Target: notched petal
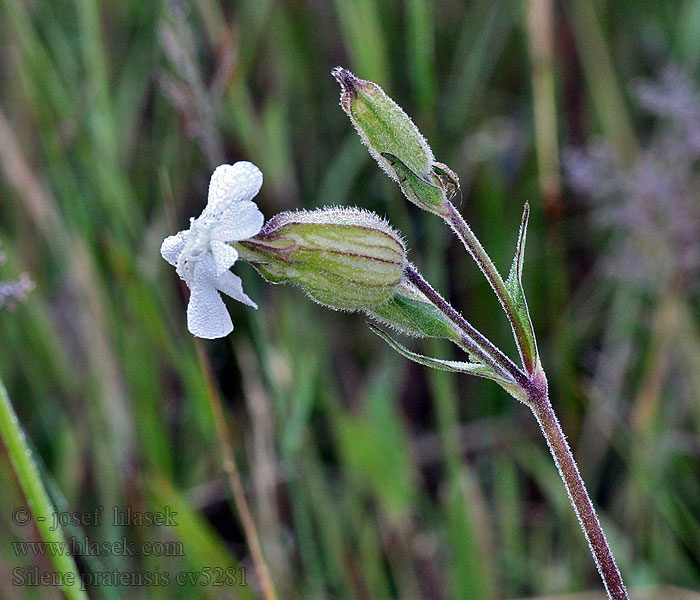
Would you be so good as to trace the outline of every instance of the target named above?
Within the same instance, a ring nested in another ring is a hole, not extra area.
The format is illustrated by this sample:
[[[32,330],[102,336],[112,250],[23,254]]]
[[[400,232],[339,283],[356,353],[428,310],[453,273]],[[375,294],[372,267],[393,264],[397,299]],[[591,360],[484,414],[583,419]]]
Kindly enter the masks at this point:
[[[187,311],[188,330],[197,337],[208,339],[213,339],[226,336],[233,330],[233,324],[222,298],[219,293],[206,276],[196,269]]]
[[[216,168],[210,181],[207,206],[204,212],[212,216],[218,216],[226,210],[233,203],[252,199],[259,191],[262,185],[263,175],[259,168],[249,161],[239,161],[232,165],[224,164]]]
[[[212,231],[211,236],[212,240],[224,242],[242,241],[258,234],[262,228],[264,221],[264,217],[254,202],[246,200],[232,204],[221,215],[218,222]]]
[[[237,250],[227,243],[218,241],[212,241],[210,244],[215,265],[215,273],[217,277],[232,267],[238,258],[238,254]]]
[[[240,302],[256,309],[258,308],[257,304],[248,297],[243,290],[242,281],[239,277],[230,271],[226,271],[218,277],[216,285],[217,289]]]
[[[162,243],[160,251],[162,256],[167,262],[173,266],[177,266],[178,259],[185,245],[185,231],[181,231],[176,234],[168,237]]]

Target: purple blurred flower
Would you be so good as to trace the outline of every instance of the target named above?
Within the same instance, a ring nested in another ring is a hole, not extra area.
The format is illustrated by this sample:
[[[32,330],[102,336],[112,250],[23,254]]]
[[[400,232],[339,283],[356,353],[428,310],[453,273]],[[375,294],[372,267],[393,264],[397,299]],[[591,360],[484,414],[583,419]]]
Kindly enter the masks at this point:
[[[667,67],[656,80],[641,80],[634,85],[634,93],[639,105],[655,118],[654,127],[647,142],[633,163],[625,168],[605,143],[595,141],[582,149],[568,149],[564,162],[571,188],[592,200],[592,219],[595,227],[610,234],[604,265],[606,273],[613,278],[635,284],[651,292],[658,292],[670,286],[697,281],[700,267],[700,96],[689,79],[677,67]]]
[[[22,302],[30,291],[34,289],[35,285],[34,281],[30,278],[28,274],[24,273],[20,276],[20,281],[0,281],[0,309],[7,307],[13,309],[17,303]],[[0,250],[0,266],[7,260],[5,256]]]

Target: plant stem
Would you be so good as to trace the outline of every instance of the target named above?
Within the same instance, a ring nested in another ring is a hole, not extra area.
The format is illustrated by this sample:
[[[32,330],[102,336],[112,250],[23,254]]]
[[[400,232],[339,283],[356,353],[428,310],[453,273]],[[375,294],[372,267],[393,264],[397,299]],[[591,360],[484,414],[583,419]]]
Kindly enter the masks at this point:
[[[205,377],[207,390],[211,408],[214,418],[224,469],[227,475],[234,500],[244,531],[259,580],[263,596],[267,600],[277,600],[275,588],[265,559],[253,516],[246,498],[243,484],[235,460],[234,454],[229,441],[229,433],[220,399],[214,381],[209,362],[202,343],[199,339],[195,339],[195,344],[199,360]]]
[[[420,274],[416,269],[410,265],[405,268],[406,277],[422,292],[463,332],[463,340],[468,349],[485,363],[514,380],[523,391],[523,398],[535,415],[547,442],[585,536],[591,549],[595,562],[611,600],[628,600],[627,593],[582,478],[549,400],[546,380],[541,368],[528,376],[524,373],[505,355],[458,313]],[[476,238],[455,210],[461,221],[475,243],[488,261],[483,264],[491,266],[498,280],[503,283],[490,260]],[[482,271],[488,272],[477,259]]]
[[[32,457],[32,453],[13,408],[3,382],[0,378],[0,434],[5,443],[15,472],[29,505],[37,527],[46,545],[52,548],[64,547],[65,542],[61,528],[52,529],[55,509],[45,489],[38,469]],[[70,600],[87,600],[87,594],[82,588],[82,581],[72,554],[58,551],[50,553],[55,568],[64,583],[61,589]]]
[[[405,268],[405,274],[410,281],[433,302],[435,306],[457,326],[463,334],[462,340],[471,352],[485,363],[507,378],[524,388],[528,381],[527,376],[507,356],[457,312],[422,276],[416,269],[409,265]]]
[[[527,333],[524,329],[524,324],[517,319],[512,306],[512,302],[503,279],[483,247],[462,216],[456,209],[452,203],[448,201],[446,206],[447,212],[443,218],[450,226],[473,258],[488,281],[500,302],[512,328],[523,365],[528,373],[532,373],[535,369],[534,357],[530,357],[523,348],[524,342],[527,338]]]
[[[619,571],[575,461],[548,397],[547,383],[541,370],[533,379],[528,391],[529,404],[541,428],[565,486],[571,502],[587,540],[610,600],[628,600],[628,596]]]

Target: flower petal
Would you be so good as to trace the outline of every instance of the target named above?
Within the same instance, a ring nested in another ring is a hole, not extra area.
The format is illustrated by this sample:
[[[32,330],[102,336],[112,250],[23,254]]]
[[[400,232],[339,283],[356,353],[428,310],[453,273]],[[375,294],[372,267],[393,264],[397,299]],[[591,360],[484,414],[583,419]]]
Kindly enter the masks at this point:
[[[242,282],[240,278],[230,271],[226,271],[221,275],[219,276],[216,285],[217,289],[242,303],[257,309],[257,304],[248,297],[243,290],[242,286]]]
[[[179,277],[186,283],[188,287],[191,287],[192,281],[192,270],[195,264],[193,261],[183,254],[181,254],[176,266],[176,271]]]
[[[185,231],[181,231],[176,234],[168,237],[163,242],[160,250],[163,257],[169,264],[176,266],[179,257],[185,245]]]
[[[197,337],[211,339],[227,336],[233,329],[233,324],[222,298],[212,282],[207,270],[202,268],[202,263],[198,263],[195,267],[195,272],[187,312],[188,330]]]
[[[210,181],[207,206],[204,212],[212,216],[218,216],[233,203],[245,200],[250,200],[259,192],[263,179],[262,172],[252,163],[245,161],[240,161],[232,165],[221,165],[215,169]]]
[[[238,253],[236,249],[230,245],[224,242],[213,240],[210,244],[215,264],[215,273],[217,277],[232,267],[238,258]]]
[[[234,204],[227,208],[221,215],[219,221],[212,230],[211,239],[216,241],[229,242],[245,240],[259,233],[262,227],[265,218],[253,201],[242,201]]]

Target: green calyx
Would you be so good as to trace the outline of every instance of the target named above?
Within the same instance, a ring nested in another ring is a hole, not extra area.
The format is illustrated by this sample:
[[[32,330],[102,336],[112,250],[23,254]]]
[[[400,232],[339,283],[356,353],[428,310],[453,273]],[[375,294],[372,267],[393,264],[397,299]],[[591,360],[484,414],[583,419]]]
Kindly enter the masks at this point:
[[[397,179],[383,153],[388,153],[395,156],[420,177],[427,177],[431,171],[434,160],[432,152],[425,139],[405,112],[375,83],[359,79],[345,69],[338,67],[331,72],[341,85],[341,106],[348,115],[372,155],[380,165],[392,178]]]
[[[436,162],[428,143],[408,115],[375,83],[359,79],[345,69],[339,67],[333,70],[333,75],[341,85],[341,106],[348,115],[370,153],[384,171],[399,184],[407,199],[423,209],[444,216],[448,200],[459,185],[456,175],[443,164]]]
[[[391,299],[402,280],[405,261],[405,248],[399,234],[376,214],[356,209],[335,208],[281,213],[270,220],[257,236],[236,245],[242,259],[252,263],[265,279],[273,283],[292,283],[298,285],[314,300],[333,309],[352,311],[376,308]]]

